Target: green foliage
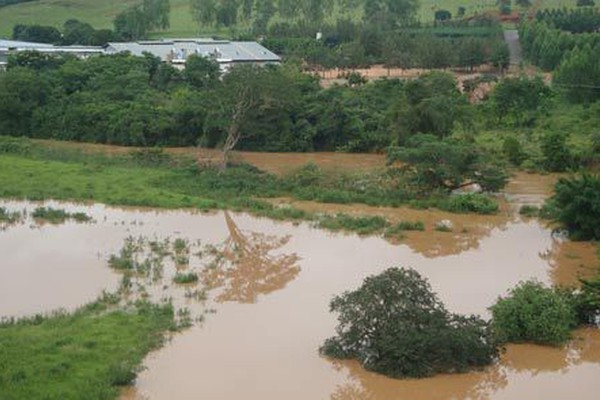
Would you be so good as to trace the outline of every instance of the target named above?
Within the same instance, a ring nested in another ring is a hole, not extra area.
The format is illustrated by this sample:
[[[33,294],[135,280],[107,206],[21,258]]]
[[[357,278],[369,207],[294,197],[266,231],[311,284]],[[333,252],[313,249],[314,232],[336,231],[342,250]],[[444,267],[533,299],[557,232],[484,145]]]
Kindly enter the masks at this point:
[[[546,170],[553,172],[563,172],[570,168],[573,164],[573,158],[567,144],[567,135],[556,132],[548,132],[542,137],[541,148],[544,159],[543,163]]]
[[[173,277],[173,282],[177,284],[190,284],[198,282],[198,274],[194,272],[183,273],[179,272]]]
[[[600,67],[600,39],[594,46],[588,45],[581,47],[576,47],[563,58],[554,75],[555,82],[560,88],[564,89],[566,97],[571,101],[577,103],[588,103],[596,101],[600,99]]]
[[[600,322],[600,276],[597,276],[591,279],[581,281],[581,289],[575,296],[575,302],[580,323],[599,326]]]
[[[500,123],[507,121],[512,121],[513,125],[520,127],[533,125],[538,117],[545,114],[548,101],[552,94],[551,90],[544,82],[540,76],[533,78],[524,77],[512,78],[507,78],[501,81],[494,89],[491,95],[492,106]]]
[[[491,307],[493,326],[495,333],[500,341],[513,343],[530,342],[541,344],[556,345],[562,344],[570,338],[570,331],[577,326],[577,314],[571,297],[568,292],[558,289],[547,288],[537,282],[529,281],[521,283],[509,291],[507,297],[500,297],[496,303]]]
[[[467,184],[479,183],[484,191],[498,191],[507,183],[507,176],[501,167],[487,162],[485,155],[471,144],[448,139],[440,140],[429,135],[417,135],[410,139],[407,147],[390,148],[388,152],[388,162],[400,161],[407,164],[402,168],[408,173],[417,189],[428,191],[439,189],[450,191],[457,189]]]
[[[518,139],[513,136],[510,136],[505,138],[502,144],[502,151],[508,160],[514,165],[519,166],[525,160],[526,156],[523,151],[522,146]]]
[[[335,297],[330,304],[331,311],[338,313],[339,324],[336,329],[336,336],[327,340],[320,349],[321,353],[334,358],[356,358],[366,369],[394,377],[420,377],[443,373],[460,372],[490,364],[499,354],[487,323],[475,316],[466,317],[449,313],[433,292],[428,282],[412,269],[391,268],[378,275],[366,278],[360,288]]]
[[[133,383],[145,355],[163,343],[163,333],[174,325],[174,314],[171,305],[161,306],[139,303],[127,309],[113,309],[102,299],[71,314],[59,313],[47,316],[38,316],[28,319],[0,323],[0,377],[3,398],[16,399],[112,399],[118,397],[120,386]]]
[[[550,202],[553,212],[553,218],[562,225],[563,228],[567,230],[571,238],[575,240],[600,240],[600,176],[585,173],[580,175],[567,178],[562,178],[555,184],[555,195],[551,198]]]

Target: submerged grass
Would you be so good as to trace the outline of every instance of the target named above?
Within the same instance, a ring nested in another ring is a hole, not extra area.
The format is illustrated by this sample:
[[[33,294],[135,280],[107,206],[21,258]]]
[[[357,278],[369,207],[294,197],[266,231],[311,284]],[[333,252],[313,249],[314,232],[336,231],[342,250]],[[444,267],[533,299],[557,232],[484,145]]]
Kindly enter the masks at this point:
[[[164,332],[175,328],[174,313],[172,305],[153,305],[149,303],[139,302],[125,309],[115,309],[105,300],[99,300],[71,314],[60,313],[48,316],[41,316],[15,321],[6,321],[0,324],[0,397],[4,400],[31,399],[113,399],[118,396],[119,386],[130,384],[135,378],[145,354],[163,344]]]
[[[49,207],[39,207],[34,210],[32,214],[32,218],[43,220],[53,224],[59,224],[71,219],[77,222],[83,223],[84,222],[88,222],[92,220],[90,216],[82,212],[70,213],[64,210],[60,209],[56,209]]]

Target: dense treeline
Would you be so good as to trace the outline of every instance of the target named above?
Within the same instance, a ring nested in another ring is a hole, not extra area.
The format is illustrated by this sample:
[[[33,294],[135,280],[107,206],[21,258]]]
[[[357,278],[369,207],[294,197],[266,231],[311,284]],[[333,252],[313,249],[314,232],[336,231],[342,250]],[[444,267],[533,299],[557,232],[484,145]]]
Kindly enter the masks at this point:
[[[391,67],[410,68],[414,67],[431,68],[441,68],[456,67],[468,69],[490,62],[502,68],[507,66],[509,59],[507,47],[502,38],[501,28],[496,24],[491,24],[486,20],[469,27],[447,24],[443,26],[431,27],[414,26],[390,30],[385,30],[373,25],[361,25],[346,18],[329,25],[317,26],[300,23],[295,24],[277,23],[270,26],[265,45],[274,51],[287,57],[302,59],[310,64],[328,68],[334,67],[347,68],[358,67],[376,64],[384,64]],[[323,37],[319,40],[313,40],[318,33]]]
[[[126,145],[153,146],[187,146],[222,147],[232,132],[240,136],[232,146],[238,149],[265,151],[338,151],[359,152],[384,151],[391,146],[399,146],[405,150],[391,154],[391,159],[421,161],[423,168],[414,169],[415,179],[432,186],[452,190],[464,178],[476,181],[486,187],[494,187],[496,177],[481,174],[481,166],[491,164],[482,154],[469,152],[478,131],[494,129],[509,130],[541,130],[536,139],[518,139],[512,134],[495,136],[493,140],[509,162],[529,168],[562,171],[599,162],[598,157],[594,155],[600,141],[590,136],[591,143],[572,150],[567,143],[569,128],[573,126],[555,92],[539,78],[515,78],[502,80],[481,104],[470,104],[451,75],[439,72],[430,73],[411,81],[387,79],[366,83],[360,80],[323,89],[316,77],[303,73],[299,65],[291,63],[264,68],[240,66],[221,78],[217,63],[196,56],[189,58],[185,71],[179,71],[151,56],[135,57],[125,54],[95,57],[85,60],[22,51],[10,59],[7,73],[0,74],[0,134]],[[444,176],[448,169],[438,171],[434,154],[469,154],[467,161],[458,156],[451,159],[459,178]],[[594,111],[586,113],[586,123],[577,125],[586,132],[596,126],[598,119]],[[452,138],[457,135],[462,138],[458,143]]]
[[[22,51],[10,59],[7,73],[0,74],[0,135],[8,135],[139,146],[199,146],[264,151],[340,151],[355,152],[390,151],[390,160],[409,161],[414,167],[408,172],[419,187],[454,190],[467,180],[492,190],[502,183],[503,175],[496,175],[493,159],[472,145],[478,141],[506,161],[529,170],[564,171],[600,164],[600,137],[594,133],[600,120],[599,102],[584,109],[572,108],[562,100],[563,87],[551,88],[540,78],[509,78],[496,82],[482,78],[482,84],[496,86],[480,104],[470,104],[451,75],[439,72],[428,73],[415,80],[384,79],[368,83],[359,79],[349,79],[347,84],[322,88],[317,77],[303,73],[299,64],[290,63],[263,68],[237,67],[221,78],[217,63],[197,56],[189,58],[185,71],[179,71],[151,56],[135,57],[125,54],[95,57],[85,60]],[[467,91],[477,87],[479,80],[464,86]],[[446,155],[445,163],[438,162],[441,155]]]
[[[115,41],[119,38],[112,30],[106,29],[94,29],[90,24],[74,19],[69,19],[63,25],[62,30],[49,26],[17,24],[13,28],[12,39],[16,40],[59,45],[75,45],[102,46],[111,41]]]
[[[546,22],[561,30],[575,33],[596,32],[600,27],[600,10],[593,8],[589,8],[565,9],[547,9],[541,10],[536,13],[536,20]]]
[[[194,145],[198,143],[212,147],[221,145],[231,117],[227,112],[235,101],[240,85],[252,84],[252,107],[240,123],[245,136],[239,144],[241,148],[271,151],[339,150],[354,151],[380,150],[415,133],[431,133],[441,137],[449,135],[454,127],[464,125],[467,102],[459,92],[453,79],[449,75],[434,73],[408,84],[398,80],[386,80],[358,87],[336,86],[326,90],[321,89],[315,77],[304,74],[294,65],[265,68],[237,68],[220,80],[217,66],[210,61],[193,57],[189,60],[187,69],[182,73],[150,56],[136,57],[126,55],[104,56],[83,60],[55,57],[33,53],[20,53],[9,63],[9,70],[0,76],[0,131],[4,134],[131,145]]]

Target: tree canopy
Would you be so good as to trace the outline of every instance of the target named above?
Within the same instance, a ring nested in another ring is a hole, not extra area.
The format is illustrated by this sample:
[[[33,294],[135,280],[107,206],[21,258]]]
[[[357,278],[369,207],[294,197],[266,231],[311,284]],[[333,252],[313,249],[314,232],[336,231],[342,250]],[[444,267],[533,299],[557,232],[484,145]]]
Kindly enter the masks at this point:
[[[366,278],[359,288],[335,297],[330,304],[331,311],[338,314],[337,335],[327,340],[320,350],[325,355],[336,358],[355,358],[367,369],[393,377],[420,377],[443,373],[460,372],[490,364],[499,354],[491,331],[487,323],[478,317],[450,314],[431,289],[429,283],[414,270],[406,268],[391,268],[378,275]]]

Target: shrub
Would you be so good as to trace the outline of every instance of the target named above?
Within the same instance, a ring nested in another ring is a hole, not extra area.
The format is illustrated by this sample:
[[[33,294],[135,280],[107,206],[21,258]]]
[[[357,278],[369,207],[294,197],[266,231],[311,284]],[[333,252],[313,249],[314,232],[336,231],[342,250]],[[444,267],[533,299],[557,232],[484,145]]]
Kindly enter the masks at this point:
[[[507,297],[500,297],[490,309],[493,317],[492,322],[496,336],[502,342],[511,342],[515,343],[530,342],[541,344],[558,345],[563,343],[570,338],[570,331],[577,326],[577,314],[573,301],[566,291],[554,288],[547,288],[538,282],[530,281],[521,283],[509,291]]]
[[[327,340],[320,349],[321,354],[336,358],[355,358],[367,369],[393,377],[421,377],[446,372],[457,372],[489,364],[494,360],[498,353],[489,325],[478,317],[450,314],[432,291],[428,282],[412,269],[390,268],[379,275],[367,277],[360,288],[335,297],[330,304],[331,311],[338,313],[339,324],[336,329],[336,336]]]
[[[568,136],[557,132],[550,132],[542,137],[541,147],[544,158],[543,164],[545,169],[552,172],[563,172],[570,168],[572,164],[573,158],[567,145],[567,140]]]

